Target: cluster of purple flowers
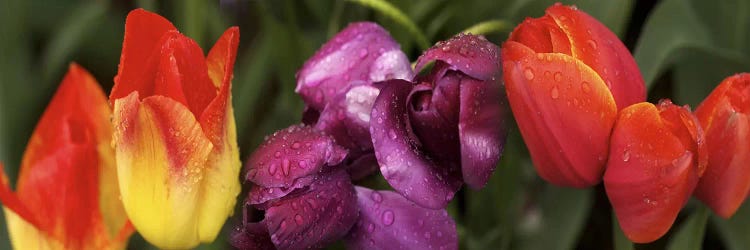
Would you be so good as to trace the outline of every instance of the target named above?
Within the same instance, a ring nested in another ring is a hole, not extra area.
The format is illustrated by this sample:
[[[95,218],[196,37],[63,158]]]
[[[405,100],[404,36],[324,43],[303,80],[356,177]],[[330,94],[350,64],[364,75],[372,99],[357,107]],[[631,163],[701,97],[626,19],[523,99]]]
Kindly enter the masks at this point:
[[[245,165],[245,181],[252,185],[244,204],[265,212],[263,220],[251,223],[247,217],[231,237],[232,245],[242,249],[288,249],[321,248],[341,238],[351,249],[458,249],[458,241],[455,223],[445,209],[463,183],[474,189],[484,187],[500,158],[506,134],[503,118],[507,112],[498,47],[480,36],[461,34],[447,41],[440,42],[425,52],[416,62],[416,72],[427,71],[422,75],[416,75],[407,57],[386,30],[375,23],[353,23],[324,45],[298,72],[296,90],[307,104],[302,123],[274,133],[250,156]],[[352,183],[373,173],[379,169],[394,191],[372,190]]]

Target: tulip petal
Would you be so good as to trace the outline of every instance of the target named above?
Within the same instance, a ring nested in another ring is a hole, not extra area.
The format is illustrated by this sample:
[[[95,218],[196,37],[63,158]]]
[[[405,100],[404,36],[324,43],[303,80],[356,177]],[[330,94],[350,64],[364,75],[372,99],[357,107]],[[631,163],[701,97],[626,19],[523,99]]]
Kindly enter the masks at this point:
[[[114,104],[114,100],[128,95],[133,91],[139,91],[144,96],[153,91],[150,83],[144,82],[142,76],[149,68],[153,68],[153,64],[159,60],[152,55],[159,54],[154,52],[159,51],[165,34],[171,31],[176,33],[177,29],[166,19],[154,13],[149,12],[142,9],[137,9],[130,12],[126,19],[122,53],[120,59],[117,76],[110,96],[111,104]],[[119,84],[120,82],[128,84]]]
[[[303,177],[316,175],[319,171],[323,171],[325,166],[333,166],[341,163],[346,155],[346,150],[335,144],[332,138],[308,126],[300,125],[293,125],[286,129],[274,133],[252,154],[246,163],[247,174],[246,179],[258,185],[265,187],[287,187],[292,186],[295,180]]]
[[[708,164],[695,192],[696,197],[708,205],[716,213],[725,218],[731,217],[743,203],[750,192],[750,168],[746,167],[750,159],[750,117],[748,113],[750,90],[750,74],[744,73],[727,78],[716,88],[696,110],[696,115],[705,129],[708,158]]]
[[[611,91],[619,110],[632,104],[645,101],[646,93],[644,82],[637,64],[624,44],[603,24],[584,12],[571,7],[556,4],[546,10],[547,15],[551,16],[568,37],[570,42],[572,56],[582,61],[596,72]]]
[[[461,163],[464,182],[472,188],[480,189],[486,184],[499,161],[504,148],[507,132],[504,122],[507,111],[507,105],[501,83],[497,81],[490,81],[482,82],[472,79],[463,79],[460,85],[460,115],[458,127],[461,149]]]
[[[230,236],[229,242],[234,248],[244,250],[265,250],[276,249],[271,239],[266,225],[262,223],[248,223],[235,229]]]
[[[285,198],[276,205],[266,210],[266,216],[263,221],[268,227],[273,243],[280,249],[295,249],[322,248],[345,235],[356,221],[359,213],[357,206],[356,194],[348,176],[345,171],[338,171],[321,178],[309,186],[308,191],[297,196]]]
[[[569,38],[565,33],[550,16],[546,15],[539,18],[527,18],[513,30],[508,40],[522,43],[538,53],[561,53],[571,55],[571,46]]]
[[[588,187],[600,182],[607,156],[610,132],[615,120],[617,111],[615,101],[601,78],[590,68],[580,61],[563,54],[538,54],[520,43],[509,41],[504,44],[503,53],[504,63],[503,67],[508,99],[522,135],[528,148],[537,171],[542,178],[556,185],[576,187]]]
[[[354,82],[362,82],[369,83],[391,79],[411,79],[413,75],[409,60],[386,30],[374,23],[364,22],[350,24],[320,48],[303,66],[297,75],[297,83],[296,92],[300,94],[308,106],[321,111],[331,100],[344,91]]]
[[[422,206],[430,208],[444,208],[454,195],[462,183],[459,174],[455,171],[456,167],[446,167],[437,165],[424,154],[418,147],[418,142],[411,132],[410,123],[407,111],[407,97],[413,87],[412,83],[401,80],[391,80],[382,83],[381,92],[374,104],[371,115],[374,122],[369,123],[375,152],[382,174],[392,187],[408,199]]]
[[[315,128],[333,137],[338,145],[340,145],[350,150],[350,155],[358,155],[373,148],[369,132],[370,113],[373,104],[380,91],[378,88],[369,85],[357,84],[351,84],[353,85],[350,89],[335,97],[325,108],[321,113],[315,124]]]
[[[692,116],[687,109],[663,102],[659,108],[649,103],[641,103],[622,109],[612,134],[609,159],[604,177],[604,184],[608,196],[625,235],[632,241],[642,243],[654,241],[666,233],[671,226],[680,210],[688,200],[698,181],[700,156],[704,152],[691,150],[695,146],[682,144],[687,139],[677,138],[685,134],[674,130],[667,123],[683,123],[679,115]],[[696,122],[691,125],[700,132],[692,141],[701,141],[702,133]]]
[[[407,98],[407,102],[409,105],[410,124],[415,135],[420,141],[422,147],[426,154],[441,162],[449,163],[457,169],[452,171],[458,171],[458,164],[460,161],[460,147],[457,127],[459,112],[459,84],[462,78],[460,73],[452,71],[437,80],[434,89],[429,83],[423,83],[415,86]]]
[[[405,199],[397,193],[389,191],[376,191],[361,187],[356,187],[360,214],[359,220],[352,229],[345,239],[348,248],[355,249],[458,249],[458,239],[455,222],[451,219],[445,209],[435,210],[427,209]]]
[[[278,199],[286,196],[295,191],[298,191],[308,186],[315,181],[319,177],[316,175],[309,175],[311,176],[306,176],[295,179],[292,185],[280,187],[266,187],[257,185],[253,185],[248,193],[246,202],[260,209],[265,209],[273,204]]]
[[[188,248],[196,245],[202,232],[195,221],[201,214],[198,207],[200,189],[198,185],[204,175],[204,167],[213,146],[203,133],[200,126],[188,108],[168,97],[158,96],[147,97],[140,102],[137,91],[124,98],[116,99],[114,107],[114,121],[115,126],[114,141],[116,146],[116,158],[123,204],[136,229],[150,242],[162,248]]]
[[[500,57],[498,47],[481,36],[466,34],[460,34],[448,40],[439,42],[434,46],[426,51],[417,60],[415,68],[418,72],[431,61],[443,61],[451,66],[450,70],[460,71],[467,75],[480,80],[486,80],[498,76],[500,67]]]

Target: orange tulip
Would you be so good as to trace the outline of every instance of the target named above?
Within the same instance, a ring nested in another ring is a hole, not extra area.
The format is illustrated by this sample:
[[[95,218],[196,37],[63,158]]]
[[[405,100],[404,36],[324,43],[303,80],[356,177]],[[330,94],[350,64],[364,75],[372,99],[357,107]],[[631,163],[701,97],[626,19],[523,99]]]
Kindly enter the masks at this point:
[[[750,142],[750,130],[749,126],[750,118],[750,74],[742,73],[725,79],[703,102],[697,109],[695,113],[706,132],[706,142],[708,150],[708,164],[706,172],[699,182],[695,195],[716,213],[725,218],[731,217],[747,197],[750,190]]]
[[[235,27],[227,29],[205,58],[200,47],[191,39],[179,33],[173,25],[161,16],[140,9],[130,12],[127,18],[121,60],[110,99],[113,106],[114,140],[118,176],[124,207],[134,226],[149,242],[161,248],[192,248],[203,242],[213,242],[227,217],[231,215],[240,188],[239,177],[240,163],[231,98],[232,71],[239,39],[239,30]]]
[[[707,157],[703,131],[697,119],[687,107],[679,107],[664,99],[657,106],[645,102],[632,105],[622,110],[613,129],[608,162],[604,178],[604,186],[621,227],[626,236],[633,242],[644,243],[653,241],[661,237],[669,230],[682,207],[686,204],[697,184],[700,177],[706,169]]]
[[[536,169],[540,176],[553,184],[580,188],[595,185],[601,181],[608,152],[610,133],[618,111],[631,104],[645,101],[645,87],[639,70],[628,50],[611,31],[592,17],[574,8],[556,4],[546,10],[546,15],[540,18],[526,20],[513,31],[502,50],[504,78],[509,102]]]
[[[109,120],[111,113],[105,95],[94,78],[80,66],[73,63],[55,95],[42,116],[29,142],[23,158],[15,194],[10,188],[8,179],[4,172],[0,172],[0,199],[3,204],[11,240],[14,249],[122,249],[126,246],[128,237],[132,234],[133,228],[128,221],[120,201],[114,162],[114,152],[110,145],[112,130]]]

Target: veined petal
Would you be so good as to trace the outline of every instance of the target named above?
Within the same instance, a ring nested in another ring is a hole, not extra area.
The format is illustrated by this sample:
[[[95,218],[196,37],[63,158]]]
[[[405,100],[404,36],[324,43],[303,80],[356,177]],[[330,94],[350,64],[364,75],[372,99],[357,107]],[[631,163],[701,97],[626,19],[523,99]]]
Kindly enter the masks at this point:
[[[280,249],[296,249],[321,248],[343,237],[355,223],[359,214],[354,187],[345,171],[337,171],[323,177],[311,184],[306,192],[297,196],[285,198],[276,205],[267,209],[265,218],[263,222],[268,228],[275,246]]]
[[[696,197],[705,203],[719,215],[725,218],[731,217],[743,203],[750,192],[750,168],[746,167],[750,159],[750,108],[750,74],[742,73],[725,79],[701,104],[696,110],[695,113],[706,132],[706,140],[708,156],[708,164],[695,192]]]
[[[560,4],[556,4],[546,10],[546,14],[552,17],[557,24],[568,36],[571,48],[571,56],[580,60],[598,73],[601,78],[611,91],[619,110],[632,104],[645,101],[646,93],[644,82],[639,69],[633,57],[623,43],[605,26],[594,18],[582,11]]]
[[[486,184],[499,161],[504,148],[507,132],[504,122],[508,110],[506,97],[499,78],[483,82],[472,79],[465,79],[460,82],[460,113],[458,124],[461,152],[461,162],[463,179],[471,188],[480,189]]]
[[[347,90],[352,82],[364,82],[369,83],[391,79],[411,79],[413,75],[409,60],[386,30],[374,23],[366,22],[359,22],[350,24],[320,48],[303,66],[297,74],[297,83],[296,92],[300,94],[307,104],[317,110],[323,110],[327,104],[343,91]]]
[[[678,213],[687,201],[697,184],[700,174],[700,165],[705,152],[694,149],[701,147],[693,145],[703,140],[703,134],[696,122],[685,122],[680,116],[692,116],[688,109],[678,107],[664,100],[658,108],[651,103],[639,103],[626,108],[621,111],[612,134],[609,159],[604,177],[604,186],[615,213],[626,236],[634,242],[642,243],[654,241],[666,233],[672,225]],[[687,139],[679,138],[688,134],[674,129],[686,130],[688,125],[699,131],[695,137]],[[669,123],[683,123],[685,127],[670,126]]]
[[[481,36],[466,34],[459,34],[446,41],[442,41],[426,51],[417,59],[416,68],[418,73],[428,62],[438,60],[451,65],[450,70],[460,71],[467,75],[480,80],[486,80],[499,75],[500,71],[500,57],[498,47]]]
[[[135,228],[150,242],[162,248],[189,248],[198,245],[201,233],[196,219],[202,214],[199,210],[200,184],[204,176],[205,166],[213,147],[193,115],[185,106],[169,98],[160,96],[149,97],[139,101],[138,93],[134,92],[126,97],[115,101],[113,122],[115,126],[114,140],[119,181],[123,204]]]
[[[408,199],[422,206],[430,208],[444,208],[454,195],[462,183],[461,179],[456,166],[444,166],[438,165],[427,157],[418,146],[418,141],[411,132],[407,109],[407,97],[413,87],[412,83],[401,80],[390,80],[382,83],[381,92],[374,104],[371,115],[370,131],[372,136],[375,154],[379,164],[382,174],[392,187]]]
[[[508,99],[517,123],[528,148],[537,171],[542,178],[556,185],[578,187],[587,187],[600,183],[608,152],[610,133],[617,114],[617,107],[611,94],[602,80],[594,71],[582,62],[563,54],[538,54],[520,43],[509,41],[504,44],[503,51],[504,63],[503,67]]]
[[[455,222],[450,217],[445,209],[434,210],[421,207],[414,203],[407,200],[397,193],[389,191],[377,191],[357,186],[357,202],[360,209],[360,216],[358,221],[349,233],[345,239],[348,248],[355,249],[458,249],[458,240]]]

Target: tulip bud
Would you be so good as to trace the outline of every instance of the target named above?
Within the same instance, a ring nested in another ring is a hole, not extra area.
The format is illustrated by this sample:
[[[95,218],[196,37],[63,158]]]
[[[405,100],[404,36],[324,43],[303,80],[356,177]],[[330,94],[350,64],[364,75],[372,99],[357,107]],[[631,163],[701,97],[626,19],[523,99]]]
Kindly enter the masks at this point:
[[[607,156],[610,133],[618,110],[637,102],[645,101],[645,86],[634,60],[626,48],[611,31],[592,17],[574,8],[556,4],[546,10],[546,15],[540,18],[526,20],[514,30],[502,50],[504,76],[509,102],[538,174],[544,179],[556,185],[584,188],[600,183]]]
[[[705,169],[707,158],[703,132],[699,123],[687,107],[678,107],[667,100],[663,100],[657,105],[646,103],[638,103],[623,109],[620,113],[613,130],[607,167],[604,177],[604,186],[621,227],[626,236],[633,242],[644,243],[653,241],[664,235],[672,225],[678,213],[688,200]]]
[[[705,130],[708,155],[708,163],[707,168],[696,189],[696,197],[705,203],[716,213],[725,218],[731,217],[747,197],[750,190],[750,168],[747,164],[750,160],[750,132],[748,126],[750,111],[750,74],[742,73],[725,79],[705,100],[696,110],[695,114]]]
[[[134,230],[127,217],[120,201],[114,162],[114,152],[110,146],[112,130],[109,120],[111,113],[104,94],[97,82],[86,70],[73,63],[36,127],[25,151],[15,193],[11,191],[7,177],[0,166],[0,199],[3,203],[11,241],[14,249],[123,249]]]
[[[121,60],[110,99],[114,109],[114,143],[116,150],[117,171],[124,206],[136,229],[151,243],[161,248],[191,248],[202,242],[213,242],[226,219],[232,212],[240,187],[238,176],[240,167],[231,97],[231,78],[239,36],[238,28],[230,28],[222,35],[206,57],[195,42],[181,34],[163,17],[138,9],[127,16]]]

